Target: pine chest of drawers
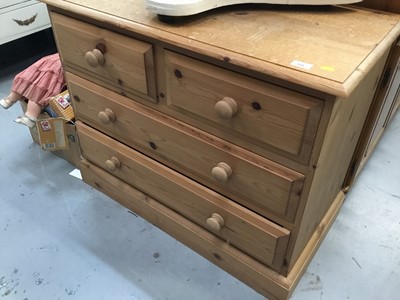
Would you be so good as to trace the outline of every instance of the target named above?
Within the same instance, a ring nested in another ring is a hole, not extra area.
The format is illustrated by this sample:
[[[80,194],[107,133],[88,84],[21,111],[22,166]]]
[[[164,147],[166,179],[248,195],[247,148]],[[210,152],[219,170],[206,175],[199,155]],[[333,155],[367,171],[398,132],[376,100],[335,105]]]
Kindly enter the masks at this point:
[[[400,33],[399,17],[344,7],[292,10],[272,6],[231,8],[212,12],[173,24],[162,24],[156,16],[146,11],[142,0],[108,4],[104,1],[68,1],[46,0],[77,118],[77,126],[83,157],[81,168],[84,181],[126,206],[267,297],[273,299],[285,299],[290,295],[338,212],[345,195],[346,177],[371,104],[378,89],[387,58]]]

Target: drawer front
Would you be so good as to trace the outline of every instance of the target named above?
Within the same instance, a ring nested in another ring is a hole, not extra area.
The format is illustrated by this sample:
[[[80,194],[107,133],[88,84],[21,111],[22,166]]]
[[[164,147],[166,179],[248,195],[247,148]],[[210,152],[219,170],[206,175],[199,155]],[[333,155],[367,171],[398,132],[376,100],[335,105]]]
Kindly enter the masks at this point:
[[[35,2],[31,2],[31,5],[24,6],[17,9],[8,11],[4,13],[0,13],[0,28],[3,28],[0,31],[0,45],[7,42],[21,37],[49,27],[50,27],[50,21],[47,10],[46,5],[42,3]]]
[[[110,89],[120,94],[130,97],[139,96],[151,101],[156,101],[155,82],[155,78],[153,62],[153,50],[152,45],[126,36],[55,13],[51,14],[53,27],[65,70],[69,70]]]
[[[224,132],[236,135],[241,140],[281,153],[301,162],[307,163],[310,156],[322,110],[323,101],[257,80],[205,63],[165,50],[166,94],[167,104],[169,108],[205,122],[207,124],[213,124]]]
[[[83,124],[78,121],[77,125],[83,156],[88,160],[119,178],[201,226],[209,230],[221,238],[264,263],[273,266],[279,270],[283,262],[289,236],[289,231],[267,220],[236,204],[230,200],[179,174],[147,157]]]
[[[283,217],[288,220],[292,220],[296,211],[304,179],[303,175],[268,160],[169,117],[156,111],[98,86],[74,75],[67,73],[70,93],[73,95],[77,118],[131,146],[136,148],[175,169],[250,208],[268,217],[274,216]],[[231,173],[224,169],[228,165]]]

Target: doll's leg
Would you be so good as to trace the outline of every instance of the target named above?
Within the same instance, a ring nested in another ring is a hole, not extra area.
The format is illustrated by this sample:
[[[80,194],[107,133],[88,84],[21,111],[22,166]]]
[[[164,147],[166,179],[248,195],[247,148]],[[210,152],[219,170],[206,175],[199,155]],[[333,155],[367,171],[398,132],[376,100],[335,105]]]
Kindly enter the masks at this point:
[[[24,115],[19,117],[15,119],[15,123],[16,122],[20,124],[25,125],[31,128],[35,127],[37,119],[37,118],[40,114],[42,110],[42,106],[32,101],[28,101],[27,108],[27,109]]]
[[[6,97],[0,100],[0,104],[4,109],[8,109],[9,108],[15,103],[19,100],[23,98],[19,93],[12,91],[11,91],[9,95]]]
[[[37,103],[32,101],[28,101],[27,108],[25,115],[26,115],[32,118],[37,119],[39,116],[42,110],[42,106]]]

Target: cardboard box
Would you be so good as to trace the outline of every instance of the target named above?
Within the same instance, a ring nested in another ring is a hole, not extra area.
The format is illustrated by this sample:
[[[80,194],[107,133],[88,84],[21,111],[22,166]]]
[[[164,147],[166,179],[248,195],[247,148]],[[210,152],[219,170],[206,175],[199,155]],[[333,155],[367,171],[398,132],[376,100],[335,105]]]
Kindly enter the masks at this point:
[[[50,118],[46,119],[40,119],[36,122],[36,126],[39,138],[39,143],[43,150],[53,151],[58,150],[65,150],[69,149],[69,145],[67,137],[66,126],[66,120],[62,118]]]
[[[51,98],[49,101],[49,105],[56,115],[70,121],[75,119],[74,111],[72,106],[70,102],[70,96],[68,90],[67,90],[56,96]]]
[[[79,165],[81,158],[79,141],[74,123],[63,120],[65,128],[65,132],[64,136],[66,137],[66,144],[69,146],[64,149],[50,151],[54,154],[64,159],[79,169]],[[39,134],[38,125],[30,130],[33,141],[39,145],[41,145]],[[38,119],[41,120],[51,120],[50,116],[46,113],[42,113]],[[25,112],[27,104],[24,101],[20,101],[23,112]]]
[[[69,150],[60,150],[52,151],[52,154],[53,153],[60,157],[64,159],[76,167],[79,168],[81,157],[79,142],[75,124],[74,124],[70,122],[66,123],[66,134],[69,146]]]

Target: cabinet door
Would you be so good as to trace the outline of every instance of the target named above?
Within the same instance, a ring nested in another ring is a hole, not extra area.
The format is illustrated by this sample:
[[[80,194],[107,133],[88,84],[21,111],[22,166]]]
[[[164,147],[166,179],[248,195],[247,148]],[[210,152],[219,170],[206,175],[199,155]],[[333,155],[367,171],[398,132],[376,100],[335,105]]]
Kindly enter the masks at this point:
[[[363,132],[356,150],[352,165],[348,173],[346,181],[346,186],[350,186],[373,151],[387,125],[394,113],[398,105],[398,101],[400,92],[400,40],[393,48],[389,57],[384,71],[381,77],[379,86],[376,93],[375,98],[364,126]]]
[[[374,125],[364,152],[364,156],[368,157],[372,151],[379,139],[389,120],[390,115],[393,107],[395,103],[399,92],[400,78],[400,67],[399,63],[400,51],[400,41],[395,47],[390,58],[384,74],[387,78],[383,78],[383,83],[381,89],[383,89],[381,92],[383,96],[383,100],[379,107],[377,107],[379,113],[374,121]]]

